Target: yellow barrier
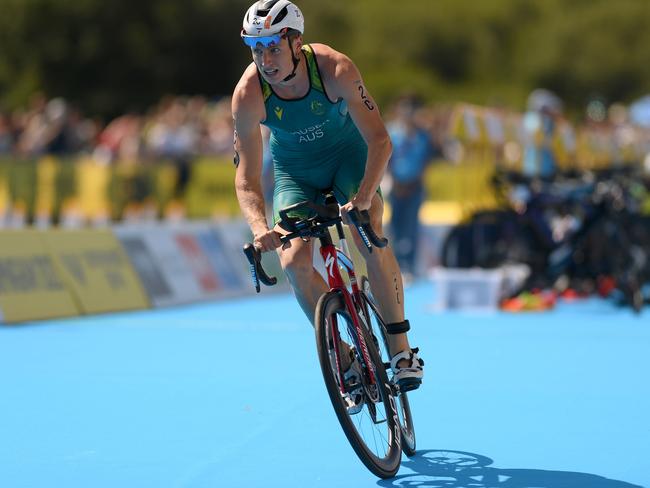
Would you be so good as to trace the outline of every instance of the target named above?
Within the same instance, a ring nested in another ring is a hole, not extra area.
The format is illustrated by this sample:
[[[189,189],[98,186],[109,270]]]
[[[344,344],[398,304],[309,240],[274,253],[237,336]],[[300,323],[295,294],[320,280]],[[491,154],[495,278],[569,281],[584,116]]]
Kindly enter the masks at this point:
[[[186,202],[188,216],[192,218],[207,218],[215,216],[238,216],[240,212],[235,193],[235,168],[232,163],[224,160],[206,158],[195,161],[192,167],[192,175],[188,186],[185,200]]]
[[[11,197],[9,189],[9,184],[7,174],[8,172],[5,165],[0,164],[0,220],[10,207]]]
[[[494,166],[481,161],[468,161],[457,164],[452,164],[441,159],[428,166],[424,175],[424,184],[427,194],[427,201],[425,221],[431,223],[454,223],[460,218],[469,216],[478,209],[496,208],[497,204],[492,186],[490,181],[494,171]]]
[[[36,192],[34,206],[34,213],[36,218],[42,221],[51,221],[54,214],[56,199],[56,181],[60,168],[60,163],[55,157],[45,157],[36,164]]]
[[[108,191],[111,175],[111,169],[106,165],[99,164],[89,157],[81,160],[77,163],[77,174],[78,184],[77,197],[84,216],[86,220],[91,222],[108,220],[110,215],[110,203],[108,197]]]
[[[77,300],[80,310],[84,313],[94,313],[149,308],[148,300],[140,282],[120,244],[110,231],[88,230],[78,230],[72,231],[60,230],[43,233],[43,239],[61,276]]]
[[[70,293],[57,270],[52,257],[47,250],[39,232],[35,231],[5,231],[0,233],[0,322],[15,322],[77,315],[79,311]]]

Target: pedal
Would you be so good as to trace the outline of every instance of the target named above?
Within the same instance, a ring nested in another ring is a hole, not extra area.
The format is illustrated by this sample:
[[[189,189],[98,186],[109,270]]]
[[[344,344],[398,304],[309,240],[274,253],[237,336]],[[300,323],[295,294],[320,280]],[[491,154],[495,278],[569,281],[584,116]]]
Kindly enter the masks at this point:
[[[422,380],[418,378],[405,378],[397,385],[400,393],[405,393],[417,389],[422,384]]]

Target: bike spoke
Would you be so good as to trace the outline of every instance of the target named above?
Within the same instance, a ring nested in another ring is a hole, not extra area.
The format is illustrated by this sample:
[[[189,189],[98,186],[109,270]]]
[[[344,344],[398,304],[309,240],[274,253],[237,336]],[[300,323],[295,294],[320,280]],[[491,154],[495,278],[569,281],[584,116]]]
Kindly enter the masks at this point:
[[[388,427],[385,414],[381,415],[377,408],[377,404],[373,403],[365,388],[363,393],[365,404],[359,413],[351,416],[358,432],[360,436],[366,443],[375,456],[379,458],[386,456],[389,444]],[[341,343],[354,344],[358,341],[349,328],[349,319],[341,315],[335,315],[330,321],[336,320],[339,325],[339,332]]]
[[[364,329],[357,329],[346,308],[341,296],[331,292],[319,301],[316,327],[321,365],[329,394],[342,427],[357,455],[372,472],[383,478],[387,478],[394,475],[399,466],[400,460],[399,427],[395,424],[391,393],[387,387],[388,381],[374,341]],[[348,361],[350,351],[354,351],[352,362]],[[345,393],[340,392],[342,382],[345,386]],[[336,347],[339,361],[334,360]]]
[[[393,374],[390,365],[391,357],[387,341],[387,333],[383,322],[377,311],[377,305],[372,296],[368,281],[365,279],[362,283],[362,292],[360,302],[365,304],[362,308],[364,316],[364,321],[369,328],[376,345],[379,352],[390,383],[391,393],[395,396],[398,418],[402,435],[402,445],[405,453],[411,457],[415,453],[415,437],[409,404],[405,393],[399,392],[399,388],[393,382]]]

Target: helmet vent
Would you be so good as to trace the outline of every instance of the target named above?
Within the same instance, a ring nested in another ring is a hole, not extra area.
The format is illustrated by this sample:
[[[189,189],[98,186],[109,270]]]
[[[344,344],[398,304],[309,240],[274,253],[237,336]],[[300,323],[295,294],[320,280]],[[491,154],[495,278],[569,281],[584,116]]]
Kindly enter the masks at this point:
[[[282,21],[286,16],[288,12],[286,5],[278,14],[275,18],[272,23],[272,25],[274,25]]]
[[[275,4],[279,1],[277,0],[264,0],[259,3],[258,2],[259,7],[257,10],[257,15],[262,17],[266,17]]]

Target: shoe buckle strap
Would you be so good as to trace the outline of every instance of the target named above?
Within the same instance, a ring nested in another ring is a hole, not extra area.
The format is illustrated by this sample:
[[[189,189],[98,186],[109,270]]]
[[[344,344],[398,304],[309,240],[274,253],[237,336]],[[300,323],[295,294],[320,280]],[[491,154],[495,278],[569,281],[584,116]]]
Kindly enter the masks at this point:
[[[394,373],[400,370],[420,370],[424,364],[417,354],[419,352],[419,348],[414,348],[402,351],[394,356],[391,360],[390,366]],[[403,359],[408,360],[409,364],[407,367],[403,368],[398,367],[397,364]],[[415,366],[415,361],[417,360],[418,364],[419,365]]]

